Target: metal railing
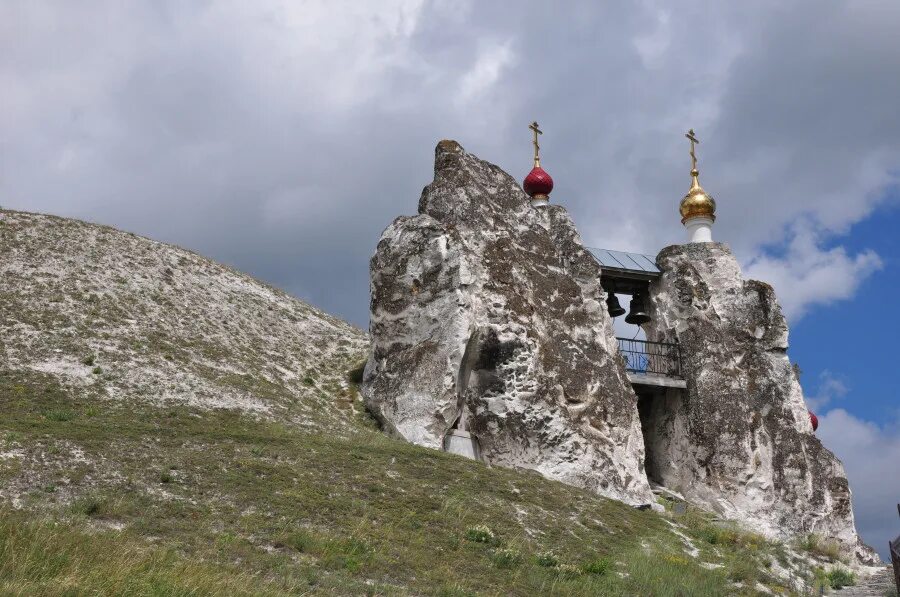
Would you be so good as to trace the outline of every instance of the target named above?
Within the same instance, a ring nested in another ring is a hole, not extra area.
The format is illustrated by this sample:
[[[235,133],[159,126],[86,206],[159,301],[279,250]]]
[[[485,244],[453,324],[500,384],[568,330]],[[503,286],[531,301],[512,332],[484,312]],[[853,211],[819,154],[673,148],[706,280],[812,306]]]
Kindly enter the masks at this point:
[[[619,351],[625,360],[626,370],[638,373],[656,374],[679,379],[683,378],[680,349],[678,344],[670,343],[664,343],[618,337]]]
[[[897,588],[898,594],[900,594],[900,535],[893,541],[889,541],[889,548],[894,574],[894,578]],[[898,514],[900,514],[900,504],[897,505],[898,510]]]

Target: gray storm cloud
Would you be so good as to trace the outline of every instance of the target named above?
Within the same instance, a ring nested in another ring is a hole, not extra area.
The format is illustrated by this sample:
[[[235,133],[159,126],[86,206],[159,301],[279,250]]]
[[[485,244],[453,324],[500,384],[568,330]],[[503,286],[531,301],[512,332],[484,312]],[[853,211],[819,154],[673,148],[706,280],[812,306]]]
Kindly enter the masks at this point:
[[[396,1],[369,6],[357,3],[95,3],[88,5],[18,2],[3,4],[0,199],[6,206],[65,214],[107,223],[187,246],[260,276],[362,326],[367,318],[367,260],[382,229],[396,215],[414,211],[419,190],[429,181],[432,144],[448,136],[513,173],[526,173],[530,148],[526,124],[537,117],[544,125],[544,163],[558,181],[554,199],[568,206],[590,244],[650,252],[683,238],[675,208],[688,183],[684,128],[699,130],[702,180],[720,203],[717,236],[731,243],[746,264],[761,260],[783,294],[794,295],[787,263],[761,254],[761,245],[797,246],[791,224],[798,216],[809,220],[816,233],[802,244],[822,253],[825,271],[832,265],[823,246],[876,208],[896,178],[900,154],[900,119],[892,118],[900,91],[900,43],[889,25],[900,20],[900,6],[893,2],[852,3],[732,6],[689,3],[673,12],[663,3],[573,4],[564,12],[538,2],[512,7],[493,3]],[[851,256],[832,264],[859,280],[873,271],[872,261]],[[835,300],[827,295],[798,296],[797,314],[813,303]]]

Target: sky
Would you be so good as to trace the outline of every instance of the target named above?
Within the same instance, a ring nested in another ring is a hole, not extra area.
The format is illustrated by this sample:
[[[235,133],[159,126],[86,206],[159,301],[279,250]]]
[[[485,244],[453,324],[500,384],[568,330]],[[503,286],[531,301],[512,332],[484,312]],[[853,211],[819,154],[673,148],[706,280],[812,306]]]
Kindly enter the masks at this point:
[[[3,0],[0,4],[0,206],[88,219],[181,245],[250,273],[363,328],[368,318],[368,263],[382,230],[398,215],[414,213],[422,187],[431,181],[434,145],[442,138],[455,138],[469,151],[521,177],[531,168],[530,121],[541,122],[542,164],[557,182],[551,200],[568,207],[587,245],[652,254],[686,238],[676,210],[690,183],[686,129],[696,130],[701,183],[719,202],[714,237],[731,245],[748,276],[772,282],[792,326],[790,357],[799,363],[807,399],[820,416],[819,437],[844,460],[854,494],[858,528],[884,556],[888,537],[900,533],[900,401],[892,372],[897,357],[900,203],[900,4],[894,0],[810,0],[739,3],[631,1],[549,3],[460,0],[140,2]]]

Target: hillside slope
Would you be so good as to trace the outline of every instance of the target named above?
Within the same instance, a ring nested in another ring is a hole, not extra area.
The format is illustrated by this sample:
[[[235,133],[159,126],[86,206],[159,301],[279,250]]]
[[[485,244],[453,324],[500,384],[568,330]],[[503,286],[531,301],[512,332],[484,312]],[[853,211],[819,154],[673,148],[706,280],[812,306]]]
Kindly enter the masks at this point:
[[[349,375],[365,355],[365,334],[257,281],[187,251],[100,226],[48,216],[0,211],[0,528],[0,594],[133,594],[532,595],[537,594],[706,595],[809,592],[824,582],[830,548],[810,540],[803,550],[766,541],[668,498],[666,516],[642,511],[530,473],[496,468],[388,438],[371,428]]]
[[[48,373],[62,384],[101,398],[215,408],[234,408],[317,428],[347,428],[353,402],[344,373],[364,356],[367,341],[365,333],[256,280],[183,249],[105,227],[57,217],[5,211],[0,234],[0,358],[5,367]]]

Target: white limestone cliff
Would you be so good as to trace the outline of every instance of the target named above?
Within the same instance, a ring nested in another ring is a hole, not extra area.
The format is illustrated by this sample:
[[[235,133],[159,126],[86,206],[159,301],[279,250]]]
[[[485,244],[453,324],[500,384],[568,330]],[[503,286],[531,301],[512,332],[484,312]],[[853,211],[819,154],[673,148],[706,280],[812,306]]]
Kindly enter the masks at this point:
[[[546,476],[634,504],[647,504],[653,500],[643,467],[644,453],[635,395],[629,385],[605,306],[598,264],[583,247],[572,222],[561,206],[533,209],[518,182],[497,167],[468,154],[454,141],[442,141],[436,148],[435,179],[423,192],[417,216],[398,218],[384,231],[371,265],[371,325],[373,352],[365,371],[362,391],[368,406],[387,429],[411,442],[440,449],[449,431],[461,422],[477,437],[482,457],[492,464],[533,469]]]
[[[874,552],[860,542],[854,526],[849,486],[841,463],[813,434],[799,382],[787,355],[787,326],[770,285],[745,279],[728,247],[717,243],[691,243],[664,249],[656,259],[664,274],[650,289],[652,322],[645,327],[650,340],[680,343],[687,389],[669,388],[637,396],[627,377],[604,301],[600,265],[584,248],[567,211],[556,205],[534,208],[517,182],[497,167],[466,153],[455,141],[443,141],[436,147],[435,178],[421,196],[418,215],[396,219],[384,232],[371,262],[371,334],[373,346],[361,388],[367,406],[387,431],[417,444],[445,449],[448,437],[476,436],[481,458],[491,464],[536,470],[545,476],[636,505],[652,503],[651,481],[682,494],[691,501],[771,537],[788,538],[812,533],[836,540],[860,562],[874,562]]]
[[[855,552],[860,561],[872,561],[873,552],[859,541],[854,524],[849,485],[842,464],[814,435],[797,375],[787,355],[789,329],[770,285],[744,278],[728,246],[718,243],[692,243],[665,248],[656,259],[664,275],[651,289],[651,323],[648,327],[648,339],[679,343],[688,387],[685,394],[672,392],[652,405],[648,439],[648,477],[683,494],[688,499],[773,537],[785,538],[812,533],[839,541],[847,554]]]

